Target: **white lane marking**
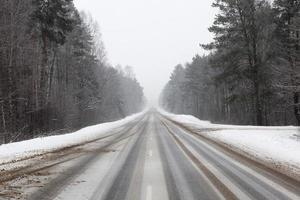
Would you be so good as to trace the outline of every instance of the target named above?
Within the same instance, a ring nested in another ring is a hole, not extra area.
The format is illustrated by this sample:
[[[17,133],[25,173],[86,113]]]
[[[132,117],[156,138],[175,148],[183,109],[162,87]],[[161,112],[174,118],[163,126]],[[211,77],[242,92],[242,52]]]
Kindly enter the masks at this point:
[[[241,199],[246,200],[251,200],[251,198],[241,190],[225,176],[216,168],[206,159],[202,156],[190,146],[186,146],[189,151],[199,160],[203,162],[202,163],[206,168],[210,170],[210,172],[214,174],[219,180],[220,181],[232,191],[235,195]]]
[[[263,182],[272,187],[276,190],[283,193],[293,200],[298,200],[299,198],[299,196],[291,191],[282,186],[261,174],[257,172],[243,164],[231,158],[222,152],[218,151],[208,144],[207,144],[198,138],[193,135],[188,134],[186,131],[183,131],[183,132],[191,137],[196,139],[198,141],[203,145],[215,153],[224,158],[231,161],[234,164],[240,168],[251,174]]]
[[[206,175],[207,174],[203,174],[205,173],[199,169],[199,168],[189,156],[180,148],[180,149],[182,152],[187,158],[195,168],[201,175],[202,177],[210,187],[214,190],[221,200],[226,200],[222,193],[217,189],[211,181]]]
[[[147,200],[152,200],[152,187],[153,186],[149,185],[147,186],[146,199]]]
[[[272,187],[276,190],[283,193],[283,194],[287,195],[290,199],[297,200],[299,199],[299,196],[291,191],[287,189],[268,178],[250,168],[245,165],[242,164],[237,161],[232,159],[228,156],[223,153],[218,151],[214,149],[208,145],[204,143],[203,143],[205,146],[209,148],[217,154],[226,158],[231,161],[237,166],[249,173],[263,182]]]
[[[151,149],[149,152],[149,156],[152,157],[153,155],[153,151]]]

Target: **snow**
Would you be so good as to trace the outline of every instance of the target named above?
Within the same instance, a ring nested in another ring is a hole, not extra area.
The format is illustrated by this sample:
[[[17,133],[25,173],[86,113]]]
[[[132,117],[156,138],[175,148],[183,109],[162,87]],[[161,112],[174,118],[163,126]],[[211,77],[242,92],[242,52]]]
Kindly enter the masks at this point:
[[[101,138],[111,134],[111,131],[126,124],[131,121],[136,119],[143,115],[146,111],[129,116],[121,120],[113,122],[105,123],[93,126],[87,127],[75,132],[62,135],[43,137],[14,143],[6,144],[0,146],[0,164],[9,162],[45,153],[81,144]]]
[[[247,126],[239,126],[229,125],[213,124],[207,121],[202,121],[190,115],[176,115],[160,110],[163,115],[174,121],[181,123],[190,128],[199,134],[216,142],[230,148],[235,151],[245,155],[279,171],[285,173],[287,170],[294,174],[300,175],[300,128],[291,126],[277,126],[269,127]]]

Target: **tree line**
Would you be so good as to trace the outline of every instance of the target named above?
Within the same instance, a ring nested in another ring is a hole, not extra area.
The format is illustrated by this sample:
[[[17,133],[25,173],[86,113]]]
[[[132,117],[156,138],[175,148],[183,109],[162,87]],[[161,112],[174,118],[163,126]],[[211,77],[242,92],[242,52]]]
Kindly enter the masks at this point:
[[[212,43],[200,45],[206,50],[210,50],[210,54],[202,56],[196,55],[191,62],[184,66],[180,65],[176,66],[169,81],[162,92],[160,100],[161,105],[167,110],[175,113],[190,114],[202,119],[217,122],[236,124],[269,125],[300,125],[300,0],[276,0],[272,2],[265,0],[215,0],[212,6],[219,10],[209,31],[215,35]]]
[[[141,110],[144,103],[143,89],[134,77],[129,66],[125,68],[113,68],[107,61],[104,47],[97,23],[90,17],[76,9],[72,0],[58,0],[54,1],[42,0],[33,0],[29,1],[19,0],[1,0],[0,13],[0,143],[5,143],[27,139],[50,133],[62,133],[74,130],[90,125],[118,119]]]

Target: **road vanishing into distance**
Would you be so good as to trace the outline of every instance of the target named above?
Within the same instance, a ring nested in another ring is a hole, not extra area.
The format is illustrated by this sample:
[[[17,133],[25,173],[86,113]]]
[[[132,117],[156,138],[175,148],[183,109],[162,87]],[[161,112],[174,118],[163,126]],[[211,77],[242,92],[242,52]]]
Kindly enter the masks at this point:
[[[180,124],[173,122],[155,110],[151,110],[123,126],[116,128],[109,135],[92,142],[54,152],[25,160],[20,163],[20,168],[0,174],[0,186],[3,199],[12,199],[47,200],[53,199],[58,200],[85,200],[198,200],[238,199],[247,200],[252,199],[287,200],[291,199],[300,200],[300,183],[263,166],[202,137]]]

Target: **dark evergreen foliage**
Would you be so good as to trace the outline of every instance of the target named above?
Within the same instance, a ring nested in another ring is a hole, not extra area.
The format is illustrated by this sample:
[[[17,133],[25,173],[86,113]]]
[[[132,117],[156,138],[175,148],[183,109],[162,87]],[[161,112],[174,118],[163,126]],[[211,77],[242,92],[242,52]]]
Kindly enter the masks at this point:
[[[216,17],[214,23],[209,29],[215,36],[212,43],[200,46],[211,51],[211,55],[202,57],[196,56],[193,61],[185,66],[184,73],[184,82],[182,78],[173,79],[177,76],[173,74],[161,96],[161,103],[163,107],[172,112],[190,114],[194,115],[202,119],[225,123],[261,125],[282,125],[299,124],[300,116],[300,71],[299,61],[300,57],[299,46],[300,42],[299,37],[300,26],[299,7],[299,0],[277,0],[272,6],[268,1],[260,0],[216,0],[213,6],[220,10]],[[172,98],[173,93],[181,94],[180,98]],[[182,76],[182,72],[178,73],[175,68],[174,73]],[[178,99],[185,99],[182,101],[178,105]]]
[[[59,0],[55,1],[41,0],[26,1],[22,0],[1,1],[0,12],[0,143],[5,143],[27,139],[43,135],[69,132],[86,126],[119,119],[141,110],[144,102],[143,90],[133,76],[127,76],[125,72],[113,68],[105,61],[105,51],[94,23],[83,14],[79,14],[71,0]]]

